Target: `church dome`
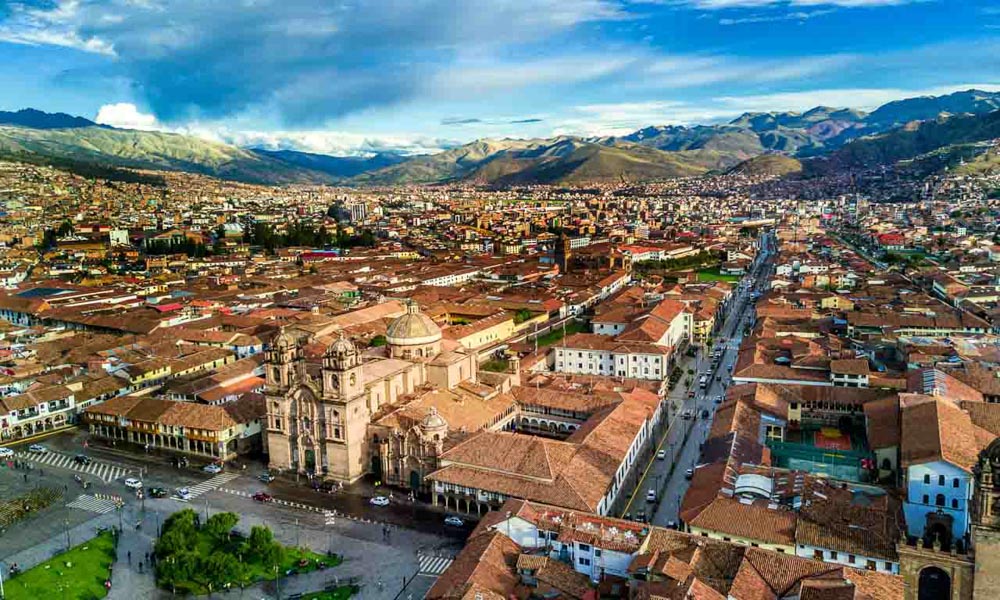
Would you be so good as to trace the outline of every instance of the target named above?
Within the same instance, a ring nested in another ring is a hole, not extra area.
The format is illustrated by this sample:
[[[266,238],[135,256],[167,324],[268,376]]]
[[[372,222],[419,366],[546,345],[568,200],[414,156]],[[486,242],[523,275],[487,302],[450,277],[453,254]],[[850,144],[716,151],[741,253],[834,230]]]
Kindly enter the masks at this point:
[[[435,407],[431,407],[427,415],[421,421],[420,427],[423,432],[428,433],[442,432],[447,430],[448,426],[447,422],[437,411]]]
[[[336,341],[327,348],[326,353],[327,356],[345,356],[358,353],[356,347],[352,342],[342,335]]]
[[[427,344],[436,342],[441,340],[442,334],[440,327],[429,317],[421,313],[416,303],[411,303],[408,307],[407,314],[401,316],[394,320],[387,328],[386,337],[387,341],[390,345],[403,346]]]

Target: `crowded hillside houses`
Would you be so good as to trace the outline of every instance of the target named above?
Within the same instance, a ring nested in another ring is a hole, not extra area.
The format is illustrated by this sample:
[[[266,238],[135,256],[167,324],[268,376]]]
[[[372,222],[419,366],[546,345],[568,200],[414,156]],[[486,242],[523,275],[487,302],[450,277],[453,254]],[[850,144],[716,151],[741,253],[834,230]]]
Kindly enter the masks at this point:
[[[279,190],[217,184],[170,174],[171,200],[189,203],[183,211],[152,209],[143,187],[123,185],[83,199],[57,190],[81,188],[81,182],[42,170],[0,219],[9,229],[0,239],[0,445],[27,443],[38,435],[75,427],[127,451],[151,451],[216,463],[252,456],[280,476],[347,486],[365,479],[478,523],[465,549],[432,588],[430,598],[715,598],[804,600],[966,598],[990,586],[1000,551],[996,529],[1000,382],[1000,252],[995,242],[997,201],[976,196],[964,182],[935,181],[908,204],[871,202],[842,180],[830,194],[742,174],[621,189],[485,191],[466,187],[369,191]],[[679,484],[675,507],[656,495],[644,504],[649,466],[661,459]],[[659,457],[672,430],[698,457],[691,465]],[[292,232],[322,226],[338,233],[338,244],[292,244]],[[39,212],[68,217],[73,234],[43,238]],[[245,233],[267,225],[277,241],[266,249]],[[699,377],[708,363],[714,375],[704,388]],[[127,210],[107,223],[111,205]]]

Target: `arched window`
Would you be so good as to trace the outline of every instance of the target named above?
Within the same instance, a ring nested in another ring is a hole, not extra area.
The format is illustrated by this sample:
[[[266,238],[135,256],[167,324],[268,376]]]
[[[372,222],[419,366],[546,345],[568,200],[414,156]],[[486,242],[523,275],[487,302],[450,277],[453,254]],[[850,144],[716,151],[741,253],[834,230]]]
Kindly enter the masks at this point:
[[[940,486],[944,486],[945,484],[945,476],[943,475],[939,475],[938,478],[938,485]]]
[[[955,488],[959,488],[960,486],[960,481],[958,478],[954,478],[953,481],[953,487]]]

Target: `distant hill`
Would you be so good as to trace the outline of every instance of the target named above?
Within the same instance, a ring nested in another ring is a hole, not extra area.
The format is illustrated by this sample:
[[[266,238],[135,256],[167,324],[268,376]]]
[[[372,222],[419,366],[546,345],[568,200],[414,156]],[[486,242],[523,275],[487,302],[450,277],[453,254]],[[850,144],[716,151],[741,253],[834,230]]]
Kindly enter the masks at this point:
[[[548,140],[482,140],[430,156],[412,158],[405,162],[356,177],[352,182],[364,184],[413,183],[432,183],[463,180],[498,186],[521,184],[573,184],[602,181],[637,181],[699,175],[719,166],[735,164],[739,160],[726,153],[708,150],[668,152],[626,142],[595,142],[572,137],[561,137]]]
[[[0,125],[6,125],[42,129],[55,129],[89,127],[98,126],[94,122],[84,118],[61,113],[48,113],[34,109],[28,108],[13,112],[0,111]]]
[[[850,168],[863,168],[878,165],[889,165],[935,153],[942,154],[948,147],[965,145],[1000,138],[1000,110],[985,114],[942,117],[932,121],[913,122],[883,134],[855,140],[827,156],[807,162],[807,170],[825,172],[832,170]],[[955,158],[963,158],[965,154],[955,154]]]
[[[0,126],[0,158],[38,162],[47,159],[53,163],[71,165],[93,165],[190,172],[247,182],[270,184],[305,182],[330,183],[336,179],[325,173],[309,169],[233,146],[170,133],[114,129],[95,126],[55,129]]]
[[[924,169],[972,158],[971,150],[933,153],[940,148],[983,141],[993,128],[974,118],[1000,109],[1000,93],[970,90],[937,97],[910,98],[886,104],[869,113],[854,109],[819,106],[804,112],[747,112],[729,122],[710,125],[645,127],[627,135],[589,138],[562,136],[543,139],[482,139],[431,155],[405,156],[388,153],[365,157],[339,157],[288,150],[246,149],[175,134],[117,129],[98,125],[86,119],[64,114],[49,114],[31,109],[0,113],[0,158],[52,164],[82,172],[128,168],[183,171],[255,183],[346,183],[354,185],[419,184],[470,181],[496,186],[533,183],[582,184],[595,181],[635,181],[694,175],[731,168],[738,172],[795,173],[803,160],[805,175],[833,168],[850,168],[910,161]]]
[[[348,178],[366,172],[388,167],[406,161],[408,157],[392,153],[381,153],[368,157],[342,157],[288,150],[251,149],[253,153],[272,159],[280,160],[286,163],[314,171],[321,172],[336,178]]]
[[[912,121],[920,121],[934,119],[943,113],[955,115],[960,114],[979,114],[991,112],[1000,109],[1000,92],[986,92],[978,90],[969,90],[936,97],[931,96],[912,98],[890,102],[873,111],[865,120],[871,126],[887,128],[905,124]]]
[[[776,154],[768,154],[755,157],[742,162],[732,168],[727,172],[751,175],[769,175],[781,177],[795,173],[800,173],[803,169],[803,165],[799,160],[792,157]]]

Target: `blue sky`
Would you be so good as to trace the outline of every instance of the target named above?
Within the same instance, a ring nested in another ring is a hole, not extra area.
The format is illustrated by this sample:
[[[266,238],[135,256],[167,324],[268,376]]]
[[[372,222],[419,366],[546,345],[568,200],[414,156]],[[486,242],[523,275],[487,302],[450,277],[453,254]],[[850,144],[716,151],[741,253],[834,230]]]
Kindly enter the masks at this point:
[[[818,104],[871,108],[891,99],[970,88],[1000,89],[1000,5],[979,0],[23,0],[0,2],[0,109],[28,107],[77,114],[120,126],[180,131],[231,142],[344,154],[392,148],[417,153],[480,137],[612,134],[627,132],[646,125],[713,122],[756,110],[802,110]]]

